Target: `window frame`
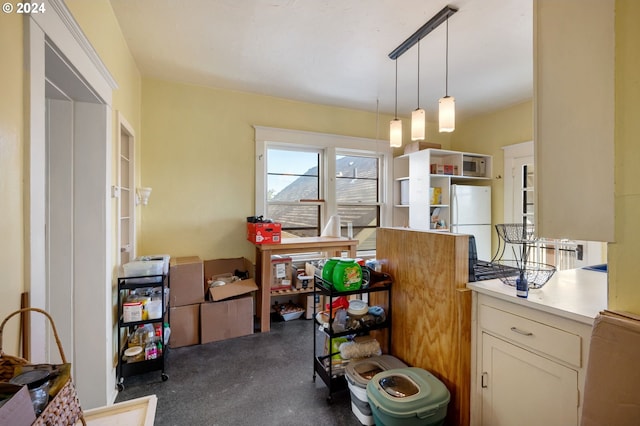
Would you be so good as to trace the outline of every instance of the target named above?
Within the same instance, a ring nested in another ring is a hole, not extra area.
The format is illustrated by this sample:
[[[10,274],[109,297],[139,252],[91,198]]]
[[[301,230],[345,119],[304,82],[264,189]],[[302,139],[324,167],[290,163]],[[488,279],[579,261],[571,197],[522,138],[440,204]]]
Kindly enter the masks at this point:
[[[318,154],[318,201],[305,201],[304,206],[314,206],[319,207],[320,214],[318,226],[321,233],[325,215],[324,208],[324,204],[321,200],[325,199],[325,195],[326,188],[323,182],[326,159],[324,151],[315,147],[296,145],[277,143],[267,143],[265,150],[265,158],[268,158],[267,150],[271,149],[302,152]],[[266,190],[264,196],[264,208],[263,213],[257,214],[267,217],[268,205],[289,205],[293,206],[300,203],[292,201],[279,201],[270,203],[267,199],[268,191],[268,166],[265,161],[264,181]],[[256,180],[259,177],[256,174]]]
[[[380,227],[391,226],[392,222],[392,206],[391,206],[393,182],[391,162],[393,151],[386,140],[373,139],[314,132],[258,126],[254,126],[256,150],[255,157],[255,178],[256,182],[255,195],[255,216],[265,215],[267,204],[267,149],[274,148],[307,150],[312,149],[321,151],[321,181],[320,185],[321,197],[325,201],[321,203],[321,230],[325,227],[330,217],[337,213],[338,202],[335,196],[336,190],[336,173],[335,160],[337,155],[353,155],[376,156],[379,160],[379,185]]]

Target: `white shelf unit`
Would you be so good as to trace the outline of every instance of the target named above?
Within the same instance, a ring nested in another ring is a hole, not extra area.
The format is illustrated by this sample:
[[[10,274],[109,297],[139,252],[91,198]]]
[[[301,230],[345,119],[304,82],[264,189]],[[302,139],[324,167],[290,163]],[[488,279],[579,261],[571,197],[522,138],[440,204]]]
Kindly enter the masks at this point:
[[[492,175],[492,156],[483,154],[437,149],[427,149],[399,156],[394,158],[394,202],[393,225],[418,229],[431,229],[443,231],[448,231],[450,220],[450,192],[451,184],[474,181],[490,180]],[[478,160],[484,164],[484,172],[479,175],[465,169],[465,160]],[[440,227],[432,228],[432,216],[434,212],[438,212],[438,219],[442,221]],[[407,187],[401,183],[408,180],[409,193],[408,204],[400,202],[407,197],[402,191]],[[431,188],[440,188],[441,192],[440,199],[434,202]]]

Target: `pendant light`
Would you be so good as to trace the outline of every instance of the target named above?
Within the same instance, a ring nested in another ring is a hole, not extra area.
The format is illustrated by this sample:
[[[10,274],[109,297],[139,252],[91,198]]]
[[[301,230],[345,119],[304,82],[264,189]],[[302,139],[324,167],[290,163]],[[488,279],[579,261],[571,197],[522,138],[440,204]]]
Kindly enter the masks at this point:
[[[395,61],[395,112],[394,119],[390,121],[390,147],[402,147],[402,124],[401,120],[397,118],[397,58]]]
[[[453,132],[455,128],[455,98],[448,95],[448,16],[446,22],[446,46],[445,69],[445,96],[439,99],[439,132]]]
[[[425,139],[425,110],[419,107],[420,99],[420,94],[419,90],[420,84],[420,41],[418,41],[417,50],[418,54],[417,56],[418,60],[417,71],[418,69],[417,90],[417,109],[412,112],[411,131],[411,141],[421,141]]]

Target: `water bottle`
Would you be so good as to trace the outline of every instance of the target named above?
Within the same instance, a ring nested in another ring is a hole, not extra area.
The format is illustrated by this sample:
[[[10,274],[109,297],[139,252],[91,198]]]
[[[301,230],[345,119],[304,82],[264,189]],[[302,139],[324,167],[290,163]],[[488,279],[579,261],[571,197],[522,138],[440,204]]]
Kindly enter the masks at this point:
[[[522,275],[516,279],[516,294],[518,297],[527,298],[528,296],[528,282],[526,278]]]

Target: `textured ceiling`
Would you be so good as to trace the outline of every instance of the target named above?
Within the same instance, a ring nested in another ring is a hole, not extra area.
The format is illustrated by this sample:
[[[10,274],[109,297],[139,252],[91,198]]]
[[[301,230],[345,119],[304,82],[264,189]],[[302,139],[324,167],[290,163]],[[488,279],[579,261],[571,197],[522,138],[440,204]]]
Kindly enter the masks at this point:
[[[375,111],[379,100],[380,112],[394,114],[395,63],[387,55],[447,4],[460,10],[449,19],[449,68],[448,93],[456,98],[457,113],[462,117],[498,109],[531,99],[533,71],[532,30],[532,0],[459,0],[448,3],[432,0],[110,0],[127,42],[143,76],[227,89],[251,92],[307,102]],[[445,42],[446,25],[442,24],[420,42],[420,106],[426,109],[430,120],[436,120],[437,101],[445,92]],[[398,58],[398,115],[408,115],[418,105],[418,44]]]

